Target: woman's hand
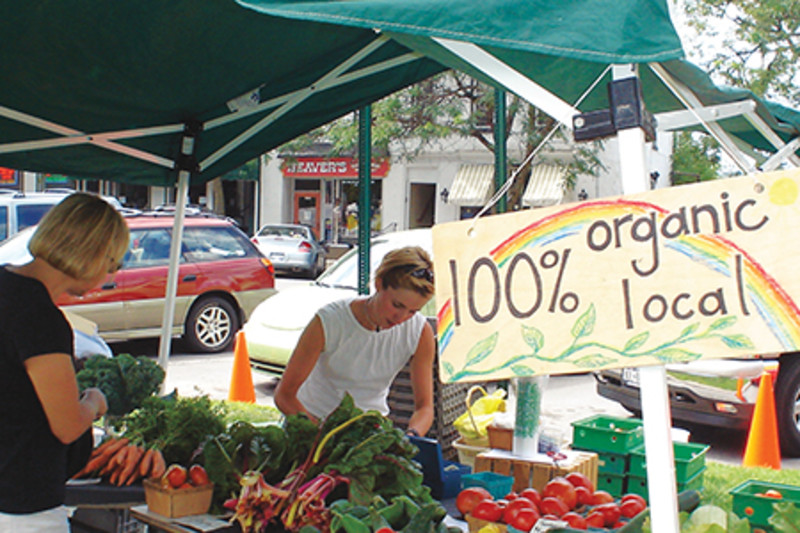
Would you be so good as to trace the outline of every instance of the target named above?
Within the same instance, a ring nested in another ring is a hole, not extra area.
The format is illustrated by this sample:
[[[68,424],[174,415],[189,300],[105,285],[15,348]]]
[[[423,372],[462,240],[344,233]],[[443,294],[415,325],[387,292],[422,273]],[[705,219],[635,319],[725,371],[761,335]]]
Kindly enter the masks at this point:
[[[108,408],[106,398],[102,391],[97,388],[88,388],[83,391],[80,399],[81,403],[90,406],[95,414],[93,420],[97,420],[106,414]]]

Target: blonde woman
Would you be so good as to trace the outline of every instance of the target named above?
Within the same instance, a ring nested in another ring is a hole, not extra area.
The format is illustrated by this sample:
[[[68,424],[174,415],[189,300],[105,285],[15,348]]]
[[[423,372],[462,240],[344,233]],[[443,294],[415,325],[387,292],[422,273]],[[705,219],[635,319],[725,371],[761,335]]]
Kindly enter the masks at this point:
[[[375,292],[370,296],[337,301],[322,307],[304,330],[292,355],[275,393],[275,405],[285,414],[305,413],[314,419],[323,418],[338,406],[346,391],[353,396],[356,406],[364,410],[374,409],[385,415],[390,412],[386,401],[392,380],[409,360],[414,399],[414,410],[406,430],[409,434],[424,435],[429,429],[434,417],[433,394],[433,368],[435,345],[433,330],[419,311],[434,294],[434,281],[431,258],[421,247],[405,247],[388,252],[378,268],[375,277]]]
[[[30,531],[69,532],[67,509],[63,505],[68,468],[68,448],[72,442],[90,439],[92,422],[103,415],[107,408],[106,399],[99,389],[88,389],[80,396],[74,370],[72,329],[54,301],[62,294],[81,295],[103,282],[118,269],[128,245],[129,235],[126,221],[111,205],[94,194],[74,193],[52,208],[41,221],[29,244],[33,260],[25,265],[0,267],[0,531],[26,532]]]

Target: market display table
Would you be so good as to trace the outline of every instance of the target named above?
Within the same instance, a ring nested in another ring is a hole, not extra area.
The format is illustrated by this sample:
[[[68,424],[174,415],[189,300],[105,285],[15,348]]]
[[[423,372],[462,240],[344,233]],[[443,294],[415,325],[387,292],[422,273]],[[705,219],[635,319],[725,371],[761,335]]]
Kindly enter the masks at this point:
[[[133,506],[142,504],[145,500],[143,487],[139,484],[123,487],[119,487],[95,480],[72,480],[66,485],[65,506],[76,508],[70,516],[71,529],[72,533],[98,533],[125,533],[133,531],[130,527],[131,521],[129,509]]]
[[[147,525],[169,533],[237,533],[241,531],[238,525],[207,514],[186,516],[178,518],[169,518],[149,511],[147,505],[138,505],[130,509],[131,517]],[[275,533],[283,531],[282,529],[274,529]]]

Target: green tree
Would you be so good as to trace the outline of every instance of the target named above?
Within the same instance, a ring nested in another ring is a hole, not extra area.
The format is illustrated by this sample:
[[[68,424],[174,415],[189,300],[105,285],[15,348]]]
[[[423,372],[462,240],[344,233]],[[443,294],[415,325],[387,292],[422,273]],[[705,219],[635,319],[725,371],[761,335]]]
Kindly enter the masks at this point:
[[[391,144],[392,156],[411,161],[424,149],[433,147],[451,137],[474,138],[491,152],[494,152],[494,89],[462,73],[447,71],[411,86],[372,104],[372,143],[375,154],[387,154]],[[513,94],[508,92],[506,111],[506,136],[521,143],[519,152],[528,154],[543,141],[555,124],[552,118]],[[281,151],[285,153],[303,153],[313,145],[330,145],[328,156],[355,154],[357,143],[357,118],[352,114],[321,127],[282,146]],[[590,143],[576,147],[573,151],[573,160],[565,164],[567,172],[567,186],[571,187],[578,174],[596,175],[602,166],[597,155],[600,143]],[[518,203],[531,169],[522,169],[509,194],[509,206]],[[513,170],[523,162],[510,159],[508,167]],[[560,130],[553,137],[565,139],[564,131]],[[511,132],[520,133],[512,138]]]
[[[794,103],[800,103],[800,93],[797,82],[800,65],[800,3],[796,0],[684,0],[684,9],[689,18],[688,23],[700,33],[712,38],[718,38],[721,45],[707,65],[713,75],[718,76],[731,85],[749,89],[759,96],[782,97]],[[732,35],[718,35],[727,31],[722,28],[733,27]]]
[[[688,131],[675,132],[673,148],[671,184],[676,185],[710,180],[718,178],[720,167],[720,147],[712,137],[705,135],[698,135]]]

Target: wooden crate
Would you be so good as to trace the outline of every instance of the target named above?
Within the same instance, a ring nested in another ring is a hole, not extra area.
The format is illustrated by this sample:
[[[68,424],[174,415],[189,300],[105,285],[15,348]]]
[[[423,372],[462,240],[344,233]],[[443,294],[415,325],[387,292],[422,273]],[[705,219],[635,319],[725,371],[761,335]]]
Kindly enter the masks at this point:
[[[596,487],[597,481],[598,454],[591,452],[563,451],[564,459],[553,458],[544,454],[523,458],[517,457],[510,453],[497,450],[493,450],[478,455],[475,459],[474,472],[489,471],[505,475],[511,475],[514,479],[512,490],[518,492],[526,488],[531,487],[541,491],[547,482],[556,477],[565,475],[571,472],[579,472],[585,474]]]

